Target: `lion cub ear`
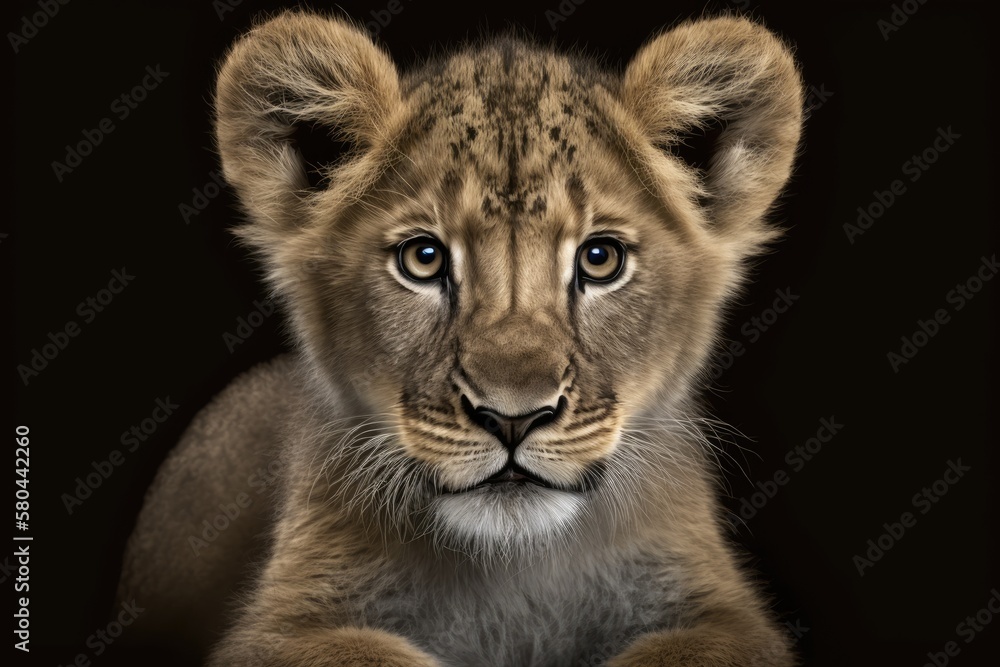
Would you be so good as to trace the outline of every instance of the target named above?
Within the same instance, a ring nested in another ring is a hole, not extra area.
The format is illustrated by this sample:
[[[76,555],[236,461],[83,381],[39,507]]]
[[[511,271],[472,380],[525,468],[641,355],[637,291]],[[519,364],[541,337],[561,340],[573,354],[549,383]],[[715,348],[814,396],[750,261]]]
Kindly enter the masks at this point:
[[[639,51],[625,70],[621,101],[639,124],[639,130],[647,142],[648,170],[654,180],[665,181],[680,174],[680,181],[692,186],[687,196],[702,198],[704,215],[715,231],[750,252],[772,235],[762,220],[789,176],[801,131],[803,98],[801,78],[789,49],[767,29],[746,19],[723,17],[682,24],[652,40]],[[711,127],[721,127],[706,168],[693,179],[691,169],[679,174],[675,162],[667,160],[661,151],[681,148],[687,135]],[[660,182],[663,191],[672,187],[670,183]]]
[[[254,28],[231,48],[220,69],[215,99],[217,140],[226,179],[234,188],[257,228],[250,236],[273,233],[302,222],[307,196],[306,166],[292,136],[297,127],[308,126],[336,141],[351,145],[350,159],[341,161],[330,181],[330,190],[338,190],[343,197],[355,192],[378,173],[375,154],[387,144],[402,105],[399,78],[394,63],[365,33],[345,21],[306,13],[286,12]]]

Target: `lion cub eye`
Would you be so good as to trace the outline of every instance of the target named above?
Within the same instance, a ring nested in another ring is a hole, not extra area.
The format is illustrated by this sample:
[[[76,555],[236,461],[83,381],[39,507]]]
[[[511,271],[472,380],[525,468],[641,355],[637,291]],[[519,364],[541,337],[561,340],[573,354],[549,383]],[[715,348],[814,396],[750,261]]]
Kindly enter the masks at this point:
[[[598,283],[605,283],[610,282],[617,278],[624,266],[625,254],[625,248],[619,241],[609,238],[594,238],[581,245],[578,257],[578,270],[580,279]]]
[[[438,240],[428,237],[418,237],[402,242],[399,247],[398,262],[401,272],[408,278],[415,281],[429,281],[441,278],[447,273],[447,253]]]

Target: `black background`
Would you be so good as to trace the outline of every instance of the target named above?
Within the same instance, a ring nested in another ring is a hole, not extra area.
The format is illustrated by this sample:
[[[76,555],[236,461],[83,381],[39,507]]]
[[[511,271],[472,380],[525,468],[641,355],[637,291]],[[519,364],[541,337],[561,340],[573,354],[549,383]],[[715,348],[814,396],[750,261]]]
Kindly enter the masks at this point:
[[[904,2],[913,13],[886,39],[878,25],[895,11],[891,3],[655,3],[643,8],[602,0],[587,0],[550,25],[559,0],[527,6],[471,2],[448,8],[417,0],[401,0],[403,9],[377,35],[403,67],[443,46],[515,26],[564,46],[583,45],[619,69],[649,35],[684,18],[743,8],[795,44],[807,85],[833,95],[815,103],[806,127],[802,158],[775,217],[789,232],[758,265],[752,282],[731,314],[726,336],[746,346],[708,394],[711,413],[742,432],[726,463],[731,510],[780,469],[791,477],[751,520],[734,520],[734,539],[746,546],[783,619],[806,630],[797,643],[808,665],[922,665],[951,640],[961,648],[949,665],[993,665],[1000,645],[1000,618],[966,643],[955,627],[1000,589],[993,446],[997,429],[997,280],[990,281],[959,311],[945,296],[996,252],[996,42],[984,2]],[[280,315],[273,315],[231,354],[222,339],[263,295],[257,268],[226,230],[238,220],[231,192],[224,190],[186,224],[178,207],[191,204],[218,165],[212,149],[210,106],[214,67],[227,45],[273,4],[243,0],[219,16],[220,1],[195,3],[69,2],[13,54],[15,73],[14,216],[1,223],[0,256],[13,333],[6,362],[14,397],[3,411],[13,477],[14,424],[31,428],[31,654],[27,664],[68,664],[82,651],[100,665],[122,661],[114,645],[95,658],[86,638],[107,624],[123,546],[154,471],[194,414],[237,373],[275,354],[284,344]],[[70,515],[60,498],[121,444],[121,434],[151,415],[157,399],[168,398],[181,407]],[[16,369],[72,319],[81,331],[26,387]],[[862,577],[852,560],[907,510],[918,520]],[[896,373],[886,358],[941,307],[951,319]],[[51,166],[107,116],[116,127],[59,183]],[[853,244],[843,228],[898,178],[907,189]],[[136,278],[89,324],[75,311],[79,303],[99,292],[122,266]],[[786,288],[800,298],[753,344],[740,329]],[[149,65],[170,73],[126,119],[116,117],[111,101],[140,83]],[[972,468],[924,515],[910,501],[958,460]],[[816,433],[822,417],[844,426],[799,472],[784,457]],[[932,145],[940,127],[961,135],[915,182],[902,165]],[[368,22],[388,1],[339,2],[349,16]],[[20,32],[39,4],[28,1],[6,23],[7,32]],[[13,598],[13,574],[3,574],[3,589]]]

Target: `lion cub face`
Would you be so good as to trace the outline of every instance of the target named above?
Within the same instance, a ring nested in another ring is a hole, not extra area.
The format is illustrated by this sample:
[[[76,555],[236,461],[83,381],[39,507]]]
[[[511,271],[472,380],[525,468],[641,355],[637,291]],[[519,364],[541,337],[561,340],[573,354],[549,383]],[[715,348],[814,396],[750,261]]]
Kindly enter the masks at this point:
[[[595,496],[625,491],[612,487],[634,456],[616,456],[625,422],[647,406],[656,386],[683,394],[684,377],[672,372],[682,355],[700,355],[711,323],[691,315],[718,259],[678,232],[676,222],[656,204],[615,144],[617,135],[603,105],[611,102],[597,77],[574,71],[567,60],[517,44],[504,44],[451,60],[437,72],[412,84],[404,160],[395,164],[335,235],[351,239],[342,249],[364,259],[353,272],[361,284],[356,294],[335,305],[335,321],[357,320],[353,335],[371,342],[362,364],[376,363],[373,386],[361,388],[374,412],[389,413],[398,433],[397,445],[411,462],[425,493],[412,496],[427,504],[436,527],[475,541],[507,543],[529,532],[552,532],[568,526]],[[348,275],[329,280],[331,297]],[[379,369],[374,356],[393,360]]]
[[[219,135],[226,171],[255,220],[243,233],[265,256],[273,283],[287,296],[292,323],[320,381],[361,414],[361,425],[329,442],[327,466],[345,504],[403,529],[427,533],[446,546],[489,553],[559,538],[587,517],[622,516],[664,475],[649,466],[651,442],[639,435],[651,420],[678,417],[710,349],[722,302],[738,281],[741,260],[770,236],[760,220],[787,174],[798,133],[798,77],[769,34],[726,36],[750,24],[717,20],[714,31],[686,25],[646,46],[620,79],[590,65],[521,42],[504,41],[456,54],[400,80],[388,58],[360,33],[339,21],[288,13],[266,36],[252,33],[236,46],[219,80]],[[327,173],[330,186],[315,193],[304,189],[302,160],[288,138],[293,122],[321,123],[357,145],[353,153]],[[728,107],[742,114],[721,137],[709,173],[695,172],[665,151],[680,135]],[[755,85],[755,104],[779,83],[789,86],[757,110],[738,93]],[[684,58],[710,63],[688,68]]]

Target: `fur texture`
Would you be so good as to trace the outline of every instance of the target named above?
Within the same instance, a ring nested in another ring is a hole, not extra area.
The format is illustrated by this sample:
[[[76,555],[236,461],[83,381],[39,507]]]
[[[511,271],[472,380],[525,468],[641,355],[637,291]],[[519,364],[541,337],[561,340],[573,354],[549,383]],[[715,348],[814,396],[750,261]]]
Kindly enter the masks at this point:
[[[260,462],[280,451],[282,476],[266,557],[225,636],[212,652],[211,666],[436,665],[786,666],[794,663],[785,641],[726,544],[717,516],[713,472],[695,401],[727,300],[742,281],[745,262],[775,235],[763,219],[788,177],[801,130],[802,84],[789,50],[765,28],[741,18],[719,18],[683,24],[647,43],[620,77],[584,60],[510,38],[467,48],[401,76],[387,55],[343,19],[288,12],[259,25],[232,48],[220,72],[216,102],[218,142],[226,178],[235,188],[250,220],[240,233],[259,253],[295,331],[299,357],[281,362],[281,381],[254,385],[245,401],[260,406],[260,433],[198,435],[191,447]],[[240,481],[239,474],[222,481],[180,451],[160,476],[131,545],[122,595],[164,597],[155,577],[164,560],[143,561],[151,550],[172,553],[153,532],[151,515],[168,524],[171,506],[198,517],[176,482],[202,483],[224,498]],[[321,188],[309,188],[292,133],[303,122],[353,146],[347,156],[328,168]],[[671,152],[686,134],[714,123],[723,127],[707,169],[694,170]],[[442,262],[443,274],[422,280],[407,247]],[[251,543],[245,540],[224,551],[231,568],[241,564]],[[518,444],[499,425],[506,418],[527,428]],[[225,419],[225,405],[204,419]]]

